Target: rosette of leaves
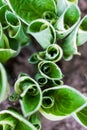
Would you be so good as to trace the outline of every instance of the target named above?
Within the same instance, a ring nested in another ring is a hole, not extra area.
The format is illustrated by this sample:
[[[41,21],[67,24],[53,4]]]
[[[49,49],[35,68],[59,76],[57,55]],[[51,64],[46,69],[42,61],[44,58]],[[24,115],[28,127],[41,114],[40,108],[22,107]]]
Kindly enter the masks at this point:
[[[0,62],[0,103],[1,103],[6,100],[7,96],[8,98],[9,90],[9,86],[7,78],[7,75],[5,70],[2,64]]]
[[[78,111],[85,103],[86,105],[86,98],[80,93],[76,90],[68,86],[64,85],[59,85],[61,86],[57,86],[52,88],[45,89],[43,92],[42,108],[41,106],[40,110],[41,114],[50,120],[61,120],[69,116],[74,112]]]
[[[15,39],[22,45],[28,42],[29,38],[28,37],[24,32],[21,21],[17,18],[18,17],[11,12],[10,11],[6,11],[5,16],[6,21],[9,27],[8,26],[8,31],[9,37]]]
[[[16,82],[15,85],[15,89],[16,93],[20,95],[20,99],[19,100],[23,114],[25,115],[23,116],[29,116],[34,113],[40,108],[42,101],[42,94],[39,86],[36,81],[31,78],[28,76],[20,76]]]
[[[56,35],[55,30],[51,24],[45,20],[41,19],[37,19],[39,20],[35,20],[31,22],[28,28],[27,32],[35,38],[37,42],[41,45],[41,47],[45,49],[45,48],[49,47],[47,46],[56,42]]]
[[[0,112],[0,130],[20,130],[18,129],[25,130],[37,130],[32,124],[23,117],[21,116],[23,115],[21,115],[17,112],[10,110],[4,110]]]
[[[63,78],[63,75],[60,68],[53,62],[49,61],[41,61],[38,65],[38,67],[39,71],[42,76],[48,78],[46,79],[55,80],[59,80]]]

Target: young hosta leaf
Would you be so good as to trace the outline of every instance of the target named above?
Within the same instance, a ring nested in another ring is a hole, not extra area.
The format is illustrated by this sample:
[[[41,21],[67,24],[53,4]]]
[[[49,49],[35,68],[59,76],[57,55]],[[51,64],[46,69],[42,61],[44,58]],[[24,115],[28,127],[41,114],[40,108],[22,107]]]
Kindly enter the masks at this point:
[[[77,35],[77,46],[79,46],[83,44],[87,41],[87,14],[81,21],[79,25],[79,29]]]
[[[9,26],[9,31],[8,29],[10,38],[13,38],[18,40],[21,45],[23,45],[27,42],[28,42],[29,39],[28,38],[25,34],[20,20],[16,17],[17,16],[12,13],[13,12],[7,11],[5,14],[6,21]]]
[[[6,0],[8,4],[12,11],[16,13],[21,19],[21,20],[27,24],[31,23],[30,22],[39,18],[43,18],[42,17],[45,11],[49,11],[54,13],[56,12],[56,8],[54,0],[42,0],[44,1],[40,0],[32,0],[34,1],[28,0],[22,0],[24,1],[20,0],[14,0],[16,1],[12,0]],[[19,8],[20,6],[21,4],[21,8]]]
[[[28,116],[34,113],[40,108],[42,100],[42,96],[40,88],[38,84],[36,83],[38,82],[36,82],[31,78],[27,76],[23,76],[19,77],[20,78],[16,81],[15,85],[15,88],[16,94],[17,92],[20,96],[21,97],[20,102],[21,106],[24,116]]]
[[[63,52],[60,46],[56,44],[51,44],[53,45],[49,45],[45,51],[40,51],[42,52],[37,53],[37,59],[40,61],[45,60],[50,61],[57,62],[62,58],[63,54]],[[36,53],[35,52],[35,54],[36,54]]]
[[[82,95],[76,90],[68,86],[65,85],[61,85],[56,87],[46,89],[43,91],[43,95],[42,106],[40,109],[40,111],[42,114],[42,115],[51,120],[60,120],[65,118],[70,115],[74,112],[78,110],[80,107],[86,103],[86,98]]]
[[[63,56],[63,52],[61,48],[61,47],[56,44],[52,44],[51,46],[50,44],[46,50],[46,59],[54,62],[58,62],[62,57]]]
[[[0,112],[0,127],[1,129],[0,130],[37,130],[31,123],[24,118],[18,113],[14,111],[10,110],[4,110]]]
[[[29,63],[33,64],[37,64],[39,62],[38,55],[37,53],[33,53],[29,58],[29,60],[28,58]]]
[[[61,43],[61,47],[63,50],[64,59],[67,60],[71,58],[69,57],[71,57],[75,54],[79,55],[80,54],[77,49],[77,46],[81,46],[83,44],[87,41],[87,27],[86,29],[87,23],[87,16],[85,16],[79,23],[75,29],[64,39],[62,45]]]
[[[47,85],[49,87],[54,87],[59,86],[64,84],[62,80],[48,80]]]
[[[41,126],[40,115],[37,111],[36,113],[30,116],[29,118],[29,122],[30,122],[35,126],[37,130],[41,130]]]
[[[77,4],[78,2],[78,0],[62,0],[62,4],[61,5],[61,0],[57,0],[56,4],[57,2],[57,15],[59,16],[63,15],[62,14],[68,6],[71,6],[69,5],[73,3]]]
[[[56,35],[55,30],[51,24],[45,20],[41,19],[37,19],[39,20],[36,20],[32,22],[31,23],[28,28],[27,32],[35,38],[37,42],[41,45],[42,48],[47,48],[48,46],[49,45],[55,43],[56,39]]]
[[[0,62],[0,103],[4,101],[4,99],[5,101],[9,93],[9,84],[8,86],[7,76],[4,68],[2,64]]]
[[[58,20],[55,26],[56,27],[57,37],[58,39],[62,39],[67,36],[71,31],[72,33],[72,31],[78,24],[80,20],[81,15],[80,17],[81,14],[79,8],[74,4],[71,5],[67,8],[66,9],[59,19]]]
[[[45,86],[46,85],[48,81],[47,78],[43,77],[40,73],[37,73],[35,77],[36,80],[41,87]]]
[[[39,63],[38,66],[39,71],[41,74],[43,76],[49,79],[54,80],[58,80],[63,78],[63,75],[59,67],[54,63],[50,61],[43,61]]]
[[[73,116],[76,121],[86,128],[87,128],[87,105],[86,103],[85,107],[83,107],[80,111],[76,112]]]

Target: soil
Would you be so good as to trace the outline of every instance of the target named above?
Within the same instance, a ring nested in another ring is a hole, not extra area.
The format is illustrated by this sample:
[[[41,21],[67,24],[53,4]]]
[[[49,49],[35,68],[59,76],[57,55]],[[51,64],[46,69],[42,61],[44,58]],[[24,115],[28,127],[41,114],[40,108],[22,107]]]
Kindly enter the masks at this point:
[[[74,87],[85,95],[87,96],[87,44],[84,44],[84,45],[78,48],[78,49],[81,54],[81,56],[74,56],[72,60],[67,62],[62,59],[62,60],[59,64],[60,68],[61,68],[64,75],[65,75],[64,80],[65,84],[69,85],[73,87]],[[28,73],[32,78],[36,72],[35,73],[35,68],[34,66],[29,64],[27,60],[28,58],[32,53],[41,49],[38,45],[35,44],[35,45],[28,47],[23,48],[19,55],[15,58],[9,60],[5,65],[5,67],[6,67],[10,84],[12,87],[13,88],[14,83],[16,80],[19,73],[22,72]],[[85,128],[80,125],[71,117],[68,118],[61,121],[59,121],[53,122],[48,120],[41,116],[42,118],[42,130],[86,130]],[[79,0],[79,5],[82,12],[82,17],[87,14],[87,0]],[[4,109],[10,105],[7,105],[8,101],[6,103],[2,104],[2,107],[0,109]]]

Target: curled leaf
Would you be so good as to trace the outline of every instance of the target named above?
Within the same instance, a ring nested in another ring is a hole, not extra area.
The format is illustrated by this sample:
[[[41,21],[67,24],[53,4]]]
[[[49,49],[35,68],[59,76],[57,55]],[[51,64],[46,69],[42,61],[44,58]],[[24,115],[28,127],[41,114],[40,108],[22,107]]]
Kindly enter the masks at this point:
[[[57,86],[52,88],[45,89],[43,92],[43,98],[42,107],[40,109],[41,114],[50,120],[60,120],[66,118],[66,117],[71,115],[71,114],[79,109],[80,109],[80,107],[86,103],[86,98],[82,95],[76,90],[68,86],[64,85],[59,85],[61,86]]]
[[[33,36],[36,40],[41,46],[43,48],[49,47],[47,46],[54,43],[55,43],[56,39],[56,35],[55,30],[51,24],[45,20],[43,19],[37,19],[39,20],[35,20],[31,22],[27,30],[28,33]]]
[[[28,116],[34,113],[38,110],[41,105],[42,100],[42,96],[40,88],[38,84],[36,83],[38,82],[36,82],[31,78],[25,75],[25,76],[18,77],[20,78],[16,81],[15,85],[15,89],[16,93],[18,93],[20,96],[21,97],[20,102],[21,106],[24,116]]]
[[[36,112],[36,113],[30,116],[29,118],[29,122],[30,122],[35,126],[37,130],[41,130],[41,125],[40,116],[39,112]]]
[[[69,34],[71,35],[69,35],[64,39],[62,44],[60,45],[63,51],[63,56],[65,60],[70,60],[73,56],[74,55],[79,55],[79,53],[77,49],[76,39],[77,37],[78,27],[74,29],[76,30],[73,30],[73,32]]]
[[[59,67],[54,63],[50,61],[43,61],[39,63],[38,66],[39,71],[41,74],[42,75],[47,78],[53,80],[57,80],[62,79],[63,75]]]
[[[16,16],[17,15],[15,15],[11,12],[10,11],[6,11],[5,15],[6,21],[9,26],[9,31],[8,29],[10,38],[13,38],[19,41],[19,43],[23,45],[27,42],[28,42],[29,39],[28,38],[24,32],[21,22]]]
[[[57,15],[60,16],[61,16],[63,12],[64,12],[67,7],[74,3],[77,4],[78,2],[78,0],[62,0],[62,4],[61,5],[61,0],[57,0],[56,4],[57,2],[56,6],[57,4]]]
[[[33,53],[29,58],[29,60],[28,58],[29,63],[33,64],[37,64],[39,62],[38,55],[37,53]]]
[[[47,78],[43,77],[41,74],[37,73],[35,77],[36,80],[41,87],[42,87],[47,84],[47,80],[48,82]]]
[[[68,34],[72,32],[72,31],[78,24],[80,20],[81,16],[81,14],[79,8],[74,4],[73,4],[68,7],[66,9],[62,15],[61,14],[61,18],[60,16],[55,26],[56,28],[57,35],[57,39],[62,39],[68,35]]]
[[[18,130],[20,129],[23,130],[37,130],[30,122],[25,119],[18,113],[14,111],[10,110],[4,110],[0,112],[0,126],[1,130],[16,130],[14,129]]]
[[[50,44],[46,50],[46,59],[54,62],[58,62],[62,57],[63,56],[63,52],[61,48],[61,47],[56,44],[52,44],[51,46]]]

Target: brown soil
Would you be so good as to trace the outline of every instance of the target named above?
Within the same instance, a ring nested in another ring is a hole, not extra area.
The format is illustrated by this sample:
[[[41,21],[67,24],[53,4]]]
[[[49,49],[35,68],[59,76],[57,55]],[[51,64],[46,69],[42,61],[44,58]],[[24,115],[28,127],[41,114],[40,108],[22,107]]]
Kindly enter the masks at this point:
[[[82,55],[80,56],[74,56],[72,60],[67,62],[63,60],[61,61],[60,66],[62,69],[64,76],[65,74],[64,80],[65,84],[69,85],[76,88],[76,89],[80,91],[85,95],[87,95],[87,44],[85,44],[79,48],[79,53],[80,51]],[[39,50],[37,45],[32,46],[34,47],[30,46],[29,48],[25,47],[17,57],[12,59],[7,62],[5,66],[6,66],[7,72],[9,76],[9,81],[13,89],[14,82],[16,81],[17,77],[20,72],[25,72],[29,74],[29,75],[33,77],[35,73],[35,68],[34,66],[29,64],[27,60],[30,55],[34,52],[38,50]],[[82,127],[71,117],[68,118],[61,121],[59,121],[53,122],[48,120],[43,117],[42,118],[42,130],[86,130],[86,129]],[[79,5],[81,9],[82,13],[83,12],[82,16],[85,16],[83,15],[87,14],[87,0],[79,0]],[[7,103],[6,103],[2,105],[1,109],[5,108]]]

